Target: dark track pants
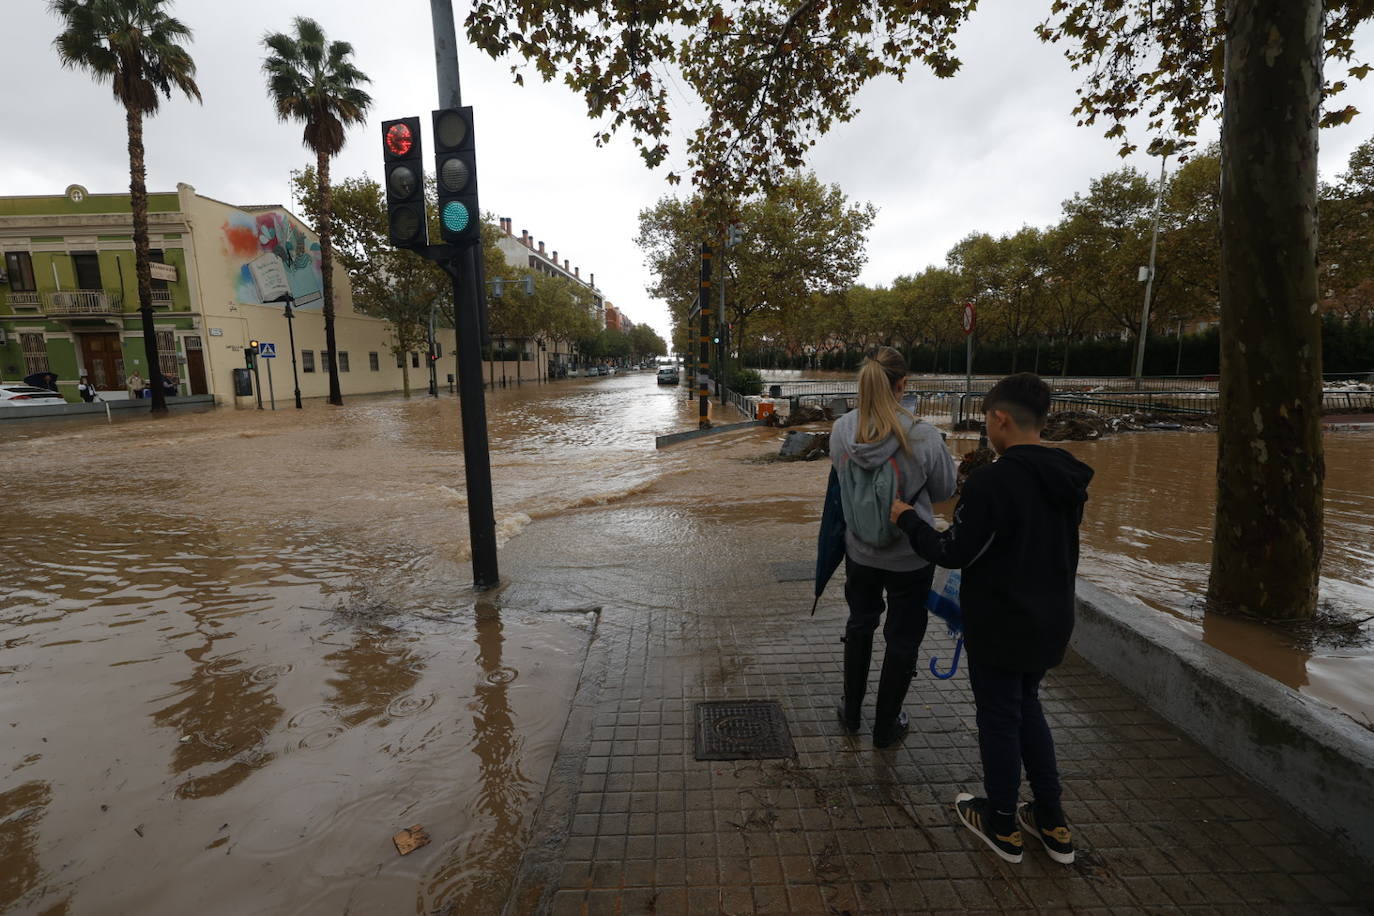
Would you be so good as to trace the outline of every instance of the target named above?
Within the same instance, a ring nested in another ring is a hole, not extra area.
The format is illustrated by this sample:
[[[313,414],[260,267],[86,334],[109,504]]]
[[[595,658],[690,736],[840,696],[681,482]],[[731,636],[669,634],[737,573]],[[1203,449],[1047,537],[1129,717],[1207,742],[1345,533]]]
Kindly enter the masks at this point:
[[[930,565],[908,572],[893,572],[863,565],[846,556],[846,577],[844,591],[850,613],[846,626],[846,638],[872,639],[884,610],[888,613],[883,629],[887,651],[915,664],[915,657],[926,632],[927,616],[925,601],[933,579],[934,567]]]
[[[983,766],[985,794],[996,812],[1014,811],[1018,798],[1023,764],[1037,807],[1048,812],[1060,810],[1061,790],[1052,736],[1038,697],[1038,688],[1045,672],[1018,672],[979,664],[971,656],[968,660],[969,677],[975,701],[980,751]]]

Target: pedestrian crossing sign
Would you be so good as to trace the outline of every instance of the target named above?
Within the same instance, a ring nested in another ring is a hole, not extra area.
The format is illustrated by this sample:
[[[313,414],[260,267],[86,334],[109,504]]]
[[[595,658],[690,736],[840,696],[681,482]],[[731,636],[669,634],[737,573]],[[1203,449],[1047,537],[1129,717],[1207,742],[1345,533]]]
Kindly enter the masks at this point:
[[[276,358],[275,344],[267,342],[259,342],[258,347],[258,356],[262,358]]]

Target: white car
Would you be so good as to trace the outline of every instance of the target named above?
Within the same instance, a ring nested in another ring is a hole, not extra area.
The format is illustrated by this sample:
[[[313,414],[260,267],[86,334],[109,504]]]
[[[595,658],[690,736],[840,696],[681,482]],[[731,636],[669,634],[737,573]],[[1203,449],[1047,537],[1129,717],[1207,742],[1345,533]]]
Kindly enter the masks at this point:
[[[18,408],[33,406],[54,406],[63,405],[68,402],[58,393],[49,389],[36,387],[21,383],[0,383],[0,409],[11,407]]]

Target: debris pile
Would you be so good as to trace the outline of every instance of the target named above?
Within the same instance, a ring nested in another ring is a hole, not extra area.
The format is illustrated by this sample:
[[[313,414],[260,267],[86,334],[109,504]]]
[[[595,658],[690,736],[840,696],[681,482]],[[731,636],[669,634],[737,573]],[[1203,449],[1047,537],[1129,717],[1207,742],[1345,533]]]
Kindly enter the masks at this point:
[[[779,460],[792,461],[811,461],[829,456],[830,433],[794,431],[788,433],[784,439],[779,454]]]

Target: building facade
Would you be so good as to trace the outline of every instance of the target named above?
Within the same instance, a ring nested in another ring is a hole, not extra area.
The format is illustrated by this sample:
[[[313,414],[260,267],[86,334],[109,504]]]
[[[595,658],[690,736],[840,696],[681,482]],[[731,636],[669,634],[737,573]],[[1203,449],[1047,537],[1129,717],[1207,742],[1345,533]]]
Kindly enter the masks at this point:
[[[192,186],[179,184],[176,192],[149,193],[149,234],[154,264],[153,305],[159,369],[175,381],[179,394],[209,394],[221,405],[255,400],[235,397],[233,369],[245,366],[245,350],[253,339],[276,345],[273,386],[280,397],[289,398],[293,387],[291,337],[294,332],[296,372],[303,397],[325,397],[328,387],[319,242],[312,230],[282,206],[235,206],[197,194]],[[0,379],[15,380],[43,371],[57,375],[60,393],[75,402],[78,378],[86,374],[107,401],[129,396],[131,378],[148,379],[132,239],[132,216],[128,194],[93,194],[74,184],[62,195],[0,198],[0,250],[4,257],[0,286]],[[401,362],[411,354],[395,355],[389,323],[354,312],[347,274],[336,266],[333,285],[340,385],[344,395],[399,390],[402,386]],[[287,296],[295,309],[291,328],[284,314]],[[261,360],[261,382],[267,385],[266,360]]]

